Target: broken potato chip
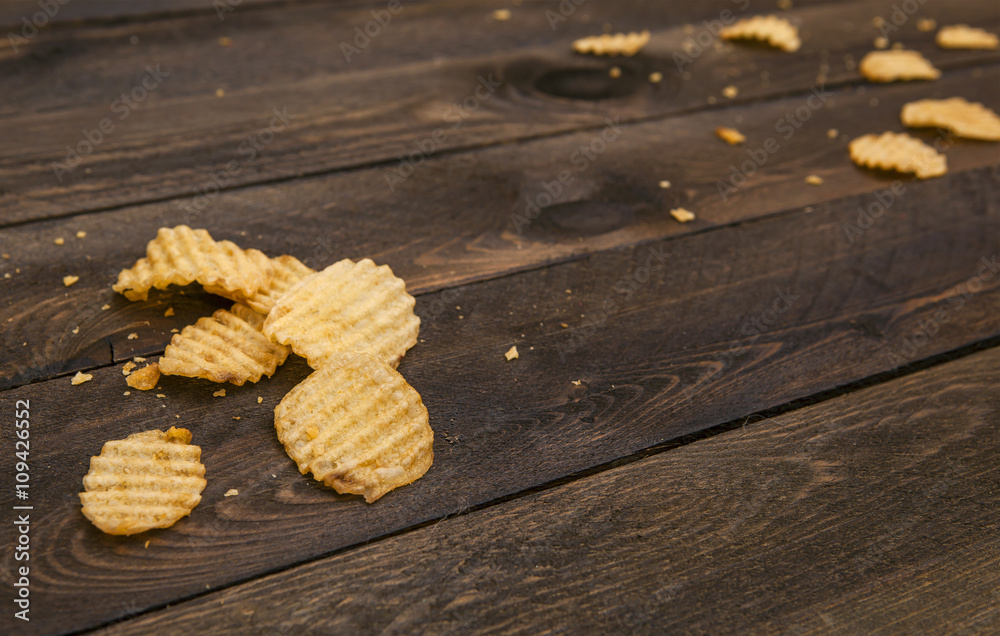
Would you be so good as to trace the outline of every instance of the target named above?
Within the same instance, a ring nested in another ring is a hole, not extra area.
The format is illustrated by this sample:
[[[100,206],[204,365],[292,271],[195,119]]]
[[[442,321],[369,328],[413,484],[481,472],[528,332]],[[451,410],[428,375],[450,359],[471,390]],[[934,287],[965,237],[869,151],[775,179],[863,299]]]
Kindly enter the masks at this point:
[[[751,18],[741,20],[719,31],[719,36],[726,40],[757,40],[788,52],[797,51],[801,45],[798,29],[787,20],[776,16],[755,16]]]
[[[413,482],[428,470],[433,460],[433,432],[429,425],[428,414],[419,394],[392,368],[373,357],[363,353],[350,352],[330,357],[322,368],[314,372],[285,396],[275,409],[275,426],[278,438],[303,475],[309,471],[314,478],[341,493],[362,495],[370,504],[393,489]]]
[[[859,71],[868,81],[883,83],[896,81],[921,80],[933,80],[940,77],[940,71],[918,51],[894,49],[882,51],[873,51],[867,54],[861,61],[859,65]]]
[[[195,282],[248,297],[267,286],[271,273],[270,260],[257,250],[243,250],[230,241],[215,241],[205,229],[196,230],[183,225],[173,228],[160,228],[155,239],[147,243],[147,256],[139,259],[132,268],[121,271],[113,289],[132,301],[146,300],[150,289],[165,289],[171,285],[185,286]]]
[[[200,462],[201,448],[190,444],[191,434],[188,430],[172,427],[167,431],[151,430],[129,435],[125,440],[115,440],[105,443],[99,456],[92,457],[89,471],[83,480],[84,490],[80,495],[84,515],[103,532],[114,535],[130,535],[157,528],[167,528],[191,512],[201,499],[201,493],[206,485],[204,465]]]
[[[207,379],[216,383],[230,382],[236,385],[242,385],[247,381],[258,382],[262,375],[272,376],[278,365],[283,364],[289,352],[287,347],[271,341],[261,330],[264,323],[264,316],[243,305],[237,303],[230,310],[220,309],[210,317],[205,317],[174,335],[159,362],[159,370],[165,375],[174,375]],[[138,371],[131,374],[130,378],[136,375]]]
[[[938,153],[935,149],[908,135],[886,132],[879,136],[871,134],[854,139],[849,145],[849,153],[851,158],[857,165],[870,168],[896,171],[915,174],[917,178],[922,179],[944,175],[948,170],[945,156]]]
[[[978,28],[974,28],[964,24],[944,26],[938,31],[935,41],[941,48],[950,49],[973,49],[996,50],[1000,45],[1000,39],[997,35]]]
[[[143,368],[133,371],[127,375],[126,382],[129,386],[138,390],[147,391],[155,388],[159,380],[161,373],[157,363],[152,363]]]
[[[959,97],[947,99],[925,99],[905,104],[901,112],[901,120],[904,125],[912,127],[938,127],[947,129],[961,137],[991,141],[1000,141],[1000,116],[990,109],[979,103],[973,103]]]
[[[410,347],[416,344],[421,320],[414,314],[415,299],[406,290],[404,281],[394,275],[388,265],[376,266],[369,258],[356,262],[345,259],[303,279],[277,300],[267,317],[263,327],[264,334],[276,342],[290,346],[293,351],[306,359],[312,368],[318,369],[335,353],[349,351],[361,351],[369,353],[395,368]]]
[[[206,286],[205,290],[241,303],[264,315],[268,313],[278,298],[282,295],[292,286],[306,276],[316,272],[291,255],[283,255],[269,260],[272,272],[269,284],[248,297],[233,293],[216,286]]]
[[[585,54],[632,57],[648,44],[651,34],[647,29],[639,33],[603,34],[599,36],[591,36],[576,40],[572,45],[575,52]]]

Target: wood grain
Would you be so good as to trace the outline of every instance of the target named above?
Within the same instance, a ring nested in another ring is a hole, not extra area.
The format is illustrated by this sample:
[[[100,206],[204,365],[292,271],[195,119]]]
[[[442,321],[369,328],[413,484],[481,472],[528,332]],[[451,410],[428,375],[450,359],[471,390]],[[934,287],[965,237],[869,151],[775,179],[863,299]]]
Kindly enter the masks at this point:
[[[598,253],[579,260],[421,296],[417,308],[424,321],[421,341],[399,368],[425,399],[436,434],[435,465],[423,479],[368,506],[355,498],[339,496],[299,475],[272,434],[272,407],[307,372],[300,362],[289,363],[260,386],[228,387],[226,398],[211,398],[215,385],[181,378],[164,378],[161,399],[150,394],[120,395],[126,387],[117,367],[95,369],[93,382],[73,387],[67,377],[0,392],[0,408],[8,413],[17,399],[30,399],[33,411],[33,495],[38,512],[32,588],[39,619],[30,626],[37,633],[88,627],[283,568],[579,472],[672,439],[887,371],[909,360],[922,359],[997,336],[998,277],[982,261],[995,262],[1000,210],[994,170],[984,168],[910,186],[901,201],[851,245],[843,237],[842,224],[853,221],[869,196],[846,197],[806,213],[777,215],[641,246]],[[190,426],[203,449],[209,483],[198,510],[171,529],[132,539],[102,535],[80,515],[76,495],[87,461],[104,442],[137,430],[174,424]],[[502,353],[516,343],[522,357],[507,363]],[[0,455],[0,471],[12,471],[10,455]],[[10,507],[12,494],[3,491],[0,506]],[[222,498],[228,488],[240,489],[240,497]],[[9,445],[12,430],[3,429],[0,438]],[[654,267],[661,252],[667,265]]]
[[[901,129],[897,114],[904,103],[926,96],[926,86],[915,83],[834,91],[824,107],[811,112],[808,98],[797,97],[629,126],[591,162],[579,148],[600,146],[599,133],[589,132],[429,160],[393,193],[386,190],[383,169],[371,169],[219,194],[203,212],[193,214],[178,202],[167,202],[0,230],[0,252],[12,255],[0,263],[0,288],[6,293],[0,308],[0,387],[14,386],[163,350],[173,330],[222,305],[197,292],[155,296],[151,304],[129,303],[109,289],[119,270],[132,264],[159,227],[184,223],[209,229],[213,235],[273,254],[290,253],[319,269],[339,259],[368,257],[389,265],[418,294],[656,239],[703,232],[776,214],[808,214],[829,204],[869,207],[892,186],[892,176],[859,169],[847,159],[846,144],[855,136],[874,131]],[[984,193],[967,190],[962,172],[999,163],[995,144],[957,140],[947,153],[951,172],[934,190],[966,192],[973,211],[982,212],[997,186],[987,178]],[[1000,67],[993,65],[980,74],[973,70],[950,72],[935,87],[944,95],[963,94],[1000,110]],[[760,159],[745,185],[723,199],[718,188],[753,155]],[[545,202],[563,170],[573,179],[538,217],[523,225],[529,202]],[[713,135],[717,125],[738,125],[750,139],[745,147],[728,147]],[[697,221],[678,225],[666,212],[678,205],[696,211]],[[803,107],[809,116],[798,130],[775,127]],[[802,179],[811,173],[823,176],[822,187],[806,185]],[[81,277],[69,290],[60,282],[66,274]],[[162,313],[172,303],[179,315],[166,319]],[[896,207],[880,224],[907,212]],[[831,127],[841,131],[836,140],[826,138]],[[933,143],[933,131],[914,133]],[[774,153],[765,151],[769,138],[778,146]],[[658,187],[663,178],[672,181],[669,190]],[[68,240],[61,248],[52,244],[59,236]],[[86,239],[73,239],[77,231],[86,231]]]
[[[600,127],[609,112],[628,122],[698,110],[725,101],[721,90],[731,84],[741,89],[736,103],[809,91],[821,74],[829,86],[862,81],[853,65],[868,51],[877,32],[870,24],[873,15],[888,8],[876,1],[812,6],[795,10],[806,44],[794,55],[746,45],[711,46],[688,66],[694,82],[685,80],[672,57],[687,37],[678,18],[694,18],[719,9],[718,3],[678,17],[677,5],[701,7],[700,3],[595,3],[592,12],[636,10],[616,22],[621,28],[653,28],[656,36],[641,56],[625,62],[577,56],[570,49],[572,38],[595,30],[591,24],[549,31],[539,7],[510,22],[490,24],[481,5],[464,2],[415,6],[401,13],[367,49],[395,51],[372,68],[348,63],[326,24],[356,25],[371,20],[369,10],[351,6],[326,18],[322,4],[286,10],[237,12],[221,26],[215,15],[195,15],[139,26],[88,26],[82,30],[38,35],[31,55],[0,60],[16,70],[1,91],[8,95],[0,130],[7,143],[0,150],[0,204],[5,222],[19,222],[195,194],[216,187],[210,177],[229,188],[377,164],[396,168],[401,157],[428,155]],[[940,50],[910,20],[899,37],[947,70],[998,61],[997,52]],[[991,25],[997,11],[995,2],[975,0],[947,7],[949,20]],[[228,48],[218,45],[224,27],[246,35]],[[289,117],[276,134],[265,133],[276,109]],[[136,88],[145,97],[130,109],[117,99]],[[33,83],[25,78],[63,74],[59,82]],[[514,31],[535,33],[533,41],[510,40]],[[663,82],[651,85],[646,78],[654,69],[665,74]],[[441,48],[438,34],[446,30],[457,34]],[[607,74],[612,66],[622,66],[622,78],[613,81]],[[157,79],[147,78],[147,68],[159,68]],[[77,161],[70,153],[77,147],[85,156]],[[470,41],[465,32],[488,34]],[[289,57],[272,52],[302,50]],[[139,45],[130,44],[139,27]],[[321,47],[301,49],[321,39]]]
[[[535,494],[452,519],[143,616],[98,633],[143,634],[155,629],[178,633],[202,630],[249,633],[540,633],[612,633],[717,632],[818,634],[995,633],[1000,627],[1000,533],[995,512],[1000,503],[1000,481],[995,465],[1000,414],[1000,353],[995,349],[728,432]]]

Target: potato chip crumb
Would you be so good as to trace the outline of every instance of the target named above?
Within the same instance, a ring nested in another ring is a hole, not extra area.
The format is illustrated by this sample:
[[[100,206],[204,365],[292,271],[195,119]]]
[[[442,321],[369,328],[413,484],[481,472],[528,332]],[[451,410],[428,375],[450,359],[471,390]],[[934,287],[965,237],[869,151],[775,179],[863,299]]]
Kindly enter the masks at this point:
[[[148,548],[150,543],[150,540],[146,540],[144,544],[144,548]]]
[[[141,363],[146,361],[146,357],[134,356],[133,359],[134,362]]]
[[[654,83],[660,83],[663,78],[663,74],[657,71],[651,73],[648,78],[649,82]]]
[[[69,287],[78,282],[79,278],[78,276],[69,275],[62,278],[65,287]]]
[[[4,274],[4,278],[7,279],[11,278],[11,274],[8,272]]]
[[[621,77],[622,72],[620,67],[615,66],[609,69],[609,77],[616,79]]]
[[[690,211],[683,208],[675,208],[670,211],[671,216],[676,220],[681,223],[686,223],[691,221],[696,218],[694,213]]]
[[[952,49],[975,49],[994,50],[1000,47],[1000,39],[997,35],[978,28],[974,28],[964,24],[943,26],[936,35],[936,42],[941,48]]]
[[[222,88],[217,88],[215,92],[215,96],[218,98],[221,98],[225,96],[225,90]]]
[[[155,395],[157,396],[155,397],[161,398],[165,398],[166,396],[165,394],[159,393]]]
[[[667,189],[671,187],[671,182],[667,180],[661,180],[659,183],[659,187],[662,189]]]
[[[582,382],[581,380],[575,380],[571,382],[573,383],[572,384],[579,386],[583,383]]]
[[[518,358],[519,356],[516,346],[512,346],[505,354],[506,361],[510,361]]]
[[[567,323],[563,322],[559,325],[563,328],[568,328],[569,326]]]
[[[640,33],[620,33],[613,35],[606,33],[600,36],[584,37],[573,42],[572,47],[577,53],[583,54],[606,55],[613,56],[622,55],[630,57],[636,55],[649,42],[651,34],[647,29]]]
[[[829,139],[834,139],[838,137],[839,133],[838,129],[832,128],[828,130],[826,134]]]
[[[730,145],[737,145],[746,141],[746,137],[736,129],[727,127],[720,127],[715,128],[715,132],[718,137]]]
[[[122,372],[123,376],[128,376],[131,372],[131,371],[137,367],[136,363],[132,361],[128,361],[123,365]]]
[[[122,393],[124,396],[128,396],[132,393],[130,391],[126,391]]]
[[[241,416],[234,416],[233,419],[234,420],[238,421],[241,420]]]
[[[924,18],[918,20],[916,24],[918,30],[922,32],[928,32],[932,31],[937,27],[937,23],[934,19]]]
[[[76,238],[81,239],[85,238],[88,234],[86,232],[81,230],[76,232]]]
[[[495,21],[507,21],[511,19],[511,11],[507,9],[497,9],[491,13],[490,17]]]
[[[101,308],[102,311],[111,309],[109,304],[104,304]]]
[[[10,259],[11,258],[10,254],[6,253],[2,253],[2,258],[6,259]]]
[[[259,404],[263,402],[263,398],[260,396],[258,396],[257,401],[258,405]]]
[[[214,398],[215,397],[222,397],[226,396],[226,391],[225,389],[221,389],[217,391],[216,391],[212,394]]]
[[[165,317],[170,317],[175,315],[175,311],[172,307],[168,307],[164,314]]]
[[[93,376],[90,374],[86,374],[81,372],[77,372],[75,376],[71,380],[71,385],[78,385],[92,380]]]
[[[815,185],[822,185],[824,181],[821,177],[817,175],[812,174],[805,177],[804,181],[808,184]]]
[[[129,333],[127,336],[127,340],[134,340],[139,338],[137,337],[139,337],[137,333],[133,332],[134,333]]]
[[[65,241],[63,237],[59,237],[54,239],[54,244],[57,245],[64,245]]]
[[[172,333],[179,333],[179,329],[175,328],[174,328],[169,331]]]
[[[889,44],[889,40],[884,36],[880,36],[874,39],[873,45],[876,49],[880,49],[880,50],[888,48]]]
[[[222,46],[226,46],[227,47],[232,45],[233,43],[232,39],[224,36],[225,37],[220,37],[218,40],[218,44]]]
[[[157,363],[153,363],[141,369],[130,372],[126,377],[126,383],[132,388],[144,391],[155,389],[160,376],[160,372]]]
[[[78,334],[79,332],[79,328],[77,325],[72,331],[73,334]]]
[[[724,88],[722,92],[723,95],[728,98],[731,99],[735,98],[738,95],[739,91],[737,87],[733,85],[729,85]]]
[[[239,491],[236,489],[229,489],[225,494],[224,492],[224,497],[236,496],[239,495]]]

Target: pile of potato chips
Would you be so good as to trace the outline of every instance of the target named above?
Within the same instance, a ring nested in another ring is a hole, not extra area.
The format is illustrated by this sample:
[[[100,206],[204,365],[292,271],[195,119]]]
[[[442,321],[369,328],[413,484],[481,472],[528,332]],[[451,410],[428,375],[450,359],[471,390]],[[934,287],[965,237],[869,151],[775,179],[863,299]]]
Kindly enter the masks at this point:
[[[244,250],[229,241],[214,241],[207,231],[182,226],[161,229],[147,247],[146,256],[120,274],[113,289],[131,300],[145,300],[150,290],[199,282],[208,291],[235,301],[233,306],[200,319],[174,336],[159,361],[136,372],[125,368],[130,387],[152,389],[161,373],[243,385],[274,373],[291,351],[305,358],[315,371],[284,397],[275,410],[275,427],[280,441],[301,470],[339,492],[363,495],[369,504],[393,489],[421,478],[433,461],[433,435],[421,397],[395,369],[409,348],[416,344],[421,320],[414,313],[415,300],[388,266],[377,266],[370,260],[342,260],[317,273],[289,255],[270,258],[256,250]],[[199,448],[190,444],[191,435],[186,429],[144,431],[106,444],[100,456],[94,457],[81,494],[85,514],[99,529],[111,534],[130,534],[172,525],[196,506],[205,483]]]

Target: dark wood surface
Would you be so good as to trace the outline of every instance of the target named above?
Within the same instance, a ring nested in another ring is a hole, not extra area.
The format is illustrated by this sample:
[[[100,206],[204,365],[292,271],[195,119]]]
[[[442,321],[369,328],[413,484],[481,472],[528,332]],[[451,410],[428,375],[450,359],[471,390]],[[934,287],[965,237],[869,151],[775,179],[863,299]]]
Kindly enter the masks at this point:
[[[851,67],[871,47],[873,16],[890,16],[891,2],[798,2],[786,15],[800,24],[806,44],[794,55],[747,45],[710,46],[681,76],[670,55],[730,3],[588,2],[553,31],[543,15],[559,3],[525,0],[509,22],[492,23],[486,3],[428,0],[411,4],[349,65],[338,48],[341,39],[383,3],[252,3],[220,21],[210,6],[140,2],[122,15],[97,2],[43,30],[24,52],[0,51],[0,134],[0,276],[0,409],[10,414],[19,399],[32,402],[32,622],[0,618],[0,630],[47,634],[85,630],[191,632],[196,626],[236,633],[371,631],[562,631],[591,626],[605,630],[911,632],[917,626],[988,634],[997,623],[996,444],[996,345],[1000,343],[1000,151],[997,144],[949,140],[949,175],[924,182],[857,168],[847,160],[846,143],[859,134],[898,129],[901,104],[924,97],[960,95],[1000,110],[1000,57],[996,52],[942,51],[910,19],[894,38],[922,51],[946,72],[937,82],[867,85]],[[158,227],[180,223],[208,228],[215,236],[322,267],[347,256],[389,263],[416,295],[422,338],[399,368],[428,404],[435,435],[435,464],[425,477],[370,506],[301,477],[273,435],[273,407],[309,370],[294,356],[273,378],[214,397],[210,382],[164,377],[157,392],[126,395],[120,364],[135,355],[158,355],[177,329],[225,304],[196,288],[153,294],[149,303],[129,303],[109,290],[118,270],[134,262]],[[190,428],[203,451],[209,484],[194,514],[170,529],[128,538],[104,536],[79,514],[80,479],[105,440],[175,423]],[[154,63],[172,75],[60,185],[48,165]],[[393,190],[385,174],[442,123],[448,108],[493,72],[504,84]],[[192,210],[192,193],[284,104],[297,117],[202,210]],[[651,28],[655,39],[633,60],[589,60],[570,54],[571,39],[601,31],[605,21],[617,29]],[[1000,18],[995,2],[927,3],[918,16],[987,26]],[[721,198],[718,184],[772,137],[778,147],[744,184]],[[517,217],[566,169],[574,181],[527,226]],[[573,153],[601,135],[608,117],[622,125],[607,148],[580,170]],[[0,593],[12,596],[13,532],[6,523]],[[3,426],[0,474],[14,474],[14,429]],[[896,184],[886,212],[858,233],[859,211],[883,200]],[[749,137],[742,147],[725,146],[712,131],[734,125]],[[798,111],[809,116],[787,139],[778,122]],[[681,226],[666,213],[679,205],[697,212],[697,221]],[[604,75],[614,63],[623,68],[620,88]],[[69,385],[79,369],[94,374],[92,383]],[[0,507],[17,505],[9,478]],[[643,79],[656,68],[667,76],[658,86]],[[720,95],[728,83],[741,88],[735,101]],[[514,344],[521,358],[507,363],[502,354]],[[820,187],[802,182],[809,173],[824,177]],[[747,15],[775,9],[754,1]],[[814,88],[826,101],[810,110]]]

